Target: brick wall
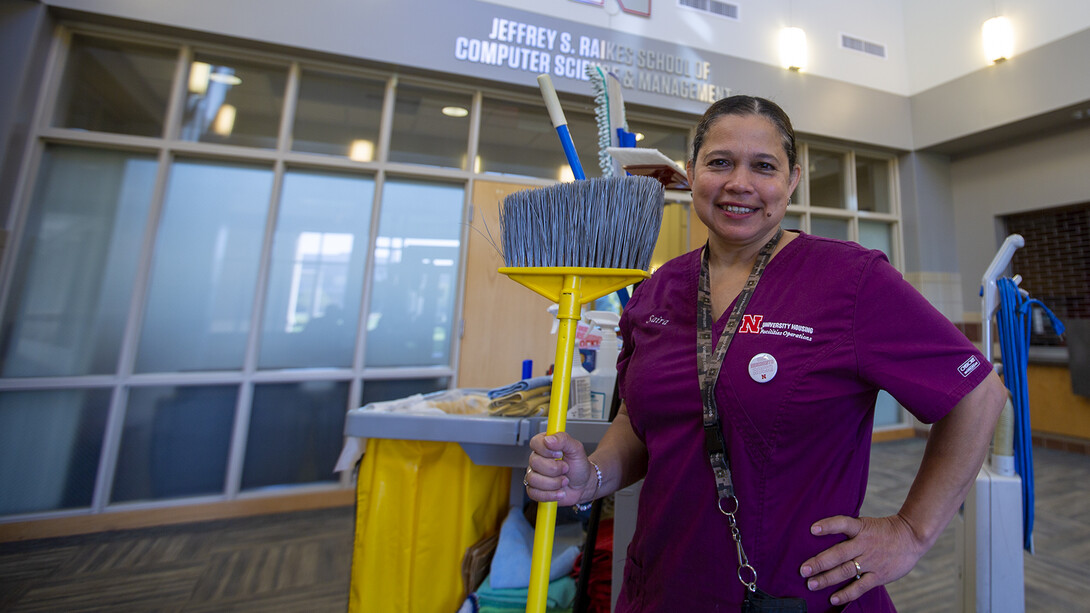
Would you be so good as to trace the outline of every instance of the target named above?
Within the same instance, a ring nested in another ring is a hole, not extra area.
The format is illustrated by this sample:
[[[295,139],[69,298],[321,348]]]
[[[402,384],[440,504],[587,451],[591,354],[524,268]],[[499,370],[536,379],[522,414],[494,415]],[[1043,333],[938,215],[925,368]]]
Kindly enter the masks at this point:
[[[1024,277],[1020,287],[1028,291],[1031,297],[1041,301],[1062,321],[1075,318],[1090,319],[1090,202],[1081,204],[1031,211],[1003,217],[1007,233],[1019,233],[1025,238],[1025,246],[1014,253],[1011,264],[1012,273]],[[1061,345],[1062,341],[1053,331],[1047,317],[1044,317],[1044,334],[1035,329],[1030,342],[1035,345]]]

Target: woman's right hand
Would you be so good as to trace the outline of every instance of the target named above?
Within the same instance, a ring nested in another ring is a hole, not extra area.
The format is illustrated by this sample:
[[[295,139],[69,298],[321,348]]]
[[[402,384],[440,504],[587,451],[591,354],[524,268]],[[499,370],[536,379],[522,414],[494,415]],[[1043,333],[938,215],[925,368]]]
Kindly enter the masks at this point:
[[[572,505],[583,502],[591,502],[597,482],[596,473],[589,460],[583,444],[565,432],[550,434],[541,433],[533,437],[529,444],[531,451],[528,462],[528,469],[524,478],[527,493],[530,498],[539,502],[556,502],[562,505]]]

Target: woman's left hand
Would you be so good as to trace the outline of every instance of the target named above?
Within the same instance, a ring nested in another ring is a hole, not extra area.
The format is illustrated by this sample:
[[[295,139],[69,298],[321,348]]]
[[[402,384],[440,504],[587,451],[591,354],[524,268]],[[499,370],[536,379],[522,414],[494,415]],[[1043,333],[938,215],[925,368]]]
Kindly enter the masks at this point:
[[[928,549],[916,536],[909,522],[900,515],[877,518],[865,517],[855,518],[841,515],[823,519],[811,525],[811,533],[816,536],[842,534],[848,538],[804,562],[800,569],[801,575],[807,579],[807,588],[814,591],[851,581],[831,596],[830,604],[842,605],[856,600],[870,589],[893,582],[907,574]]]

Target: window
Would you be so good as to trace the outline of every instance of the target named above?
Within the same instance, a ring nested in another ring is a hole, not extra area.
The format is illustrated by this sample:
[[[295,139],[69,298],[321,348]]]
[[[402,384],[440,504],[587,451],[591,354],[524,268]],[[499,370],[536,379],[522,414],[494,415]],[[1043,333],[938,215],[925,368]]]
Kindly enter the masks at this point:
[[[388,161],[460,169],[467,169],[467,152],[470,122],[468,114],[473,102],[470,95],[403,83],[397,87],[397,98],[393,120],[393,132]]]
[[[574,176],[543,104],[539,102],[523,102],[485,97],[482,104],[479,145],[474,171],[486,173],[498,173],[570,182]],[[597,153],[598,149],[597,125],[594,116],[575,105],[568,105],[565,114],[582,170],[587,177],[601,176]]]
[[[267,65],[224,57],[198,54],[190,65],[184,103],[184,117],[180,135],[185,140],[269,148],[276,147],[287,76],[285,67]]]
[[[253,302],[266,217],[272,186],[272,169],[258,165],[180,159],[172,167],[153,255],[148,296],[136,364],[137,372],[221,370],[242,368],[251,323]]]
[[[322,71],[303,69],[300,81],[292,137],[292,149],[296,151],[348,157],[354,161],[370,162],[375,160],[386,85],[384,81]]]
[[[4,317],[2,367],[3,377],[37,377],[106,374],[117,368],[141,250],[141,237],[146,226],[158,163],[152,155],[50,144],[46,147],[17,258],[18,264]]]
[[[53,116],[53,125],[64,128],[153,137],[162,137],[177,53],[175,49],[125,43],[110,39],[77,35],[72,38],[71,48]]]
[[[269,279],[266,294],[259,368],[352,367],[366,268],[375,182],[371,176],[303,170],[290,170],[285,175],[271,255]]]
[[[0,515],[47,516],[77,508],[96,513],[118,506],[165,507],[184,499],[227,500],[284,487],[348,488],[351,477],[332,474],[348,408],[448,388],[455,378],[469,185],[489,176],[533,187],[572,176],[543,104],[532,95],[489,91],[363,67],[313,62],[271,52],[217,47],[161,36],[152,44],[130,40],[126,32],[75,27],[57,40],[66,53],[44,114],[46,126],[36,127],[34,155],[8,246],[14,258],[0,289]],[[860,241],[897,257],[899,231],[893,157],[827,145],[803,146],[804,183],[790,205],[786,226]],[[688,121],[630,113],[630,130],[644,135],[639,146],[654,147],[683,165],[688,154]],[[586,176],[601,176],[592,99],[565,101],[565,111]],[[686,231],[667,236],[671,251],[688,246]],[[667,213],[687,219],[684,196]]]
[[[291,486],[348,487],[350,478],[331,472],[343,438],[344,412],[365,402],[445,389],[452,381],[462,255],[471,117],[477,93],[442,89],[387,74],[309,65],[286,58],[194,46],[164,39],[159,47],[108,35],[74,32],[51,111],[21,224],[8,243],[16,255],[2,310],[0,348],[0,485],[4,493],[0,514],[37,514],[72,508],[102,509],[131,503],[165,506],[180,498],[233,499],[244,491]],[[388,90],[398,103],[386,109]],[[436,167],[454,176],[434,177]]]
[[[463,186],[415,179],[392,179],[387,182],[383,196],[384,206],[373,257],[375,261],[374,286],[367,324],[367,363],[377,366],[402,366],[414,364],[443,364],[449,361],[451,353],[451,332],[460,248],[461,214],[465,192]]]
[[[895,191],[896,161],[894,156],[811,143],[800,143],[800,163],[803,167],[803,177],[790,203],[784,223],[784,227],[797,228],[824,237],[854,241],[866,247],[883,251],[893,265],[899,267],[901,261],[900,220]]]
[[[44,390],[0,392],[0,492],[0,514],[8,515],[91,506],[110,402],[110,391],[103,389],[55,389]]]

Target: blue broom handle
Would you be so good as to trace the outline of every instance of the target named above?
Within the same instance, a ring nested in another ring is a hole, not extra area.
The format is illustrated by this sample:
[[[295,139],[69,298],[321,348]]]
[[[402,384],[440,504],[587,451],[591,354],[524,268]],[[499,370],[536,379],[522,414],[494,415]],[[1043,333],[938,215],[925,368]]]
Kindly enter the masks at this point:
[[[537,78],[542,95],[552,124],[556,130],[566,157],[575,179],[582,180],[586,178],[569,130],[568,125],[550,76],[546,74],[541,74]]]

